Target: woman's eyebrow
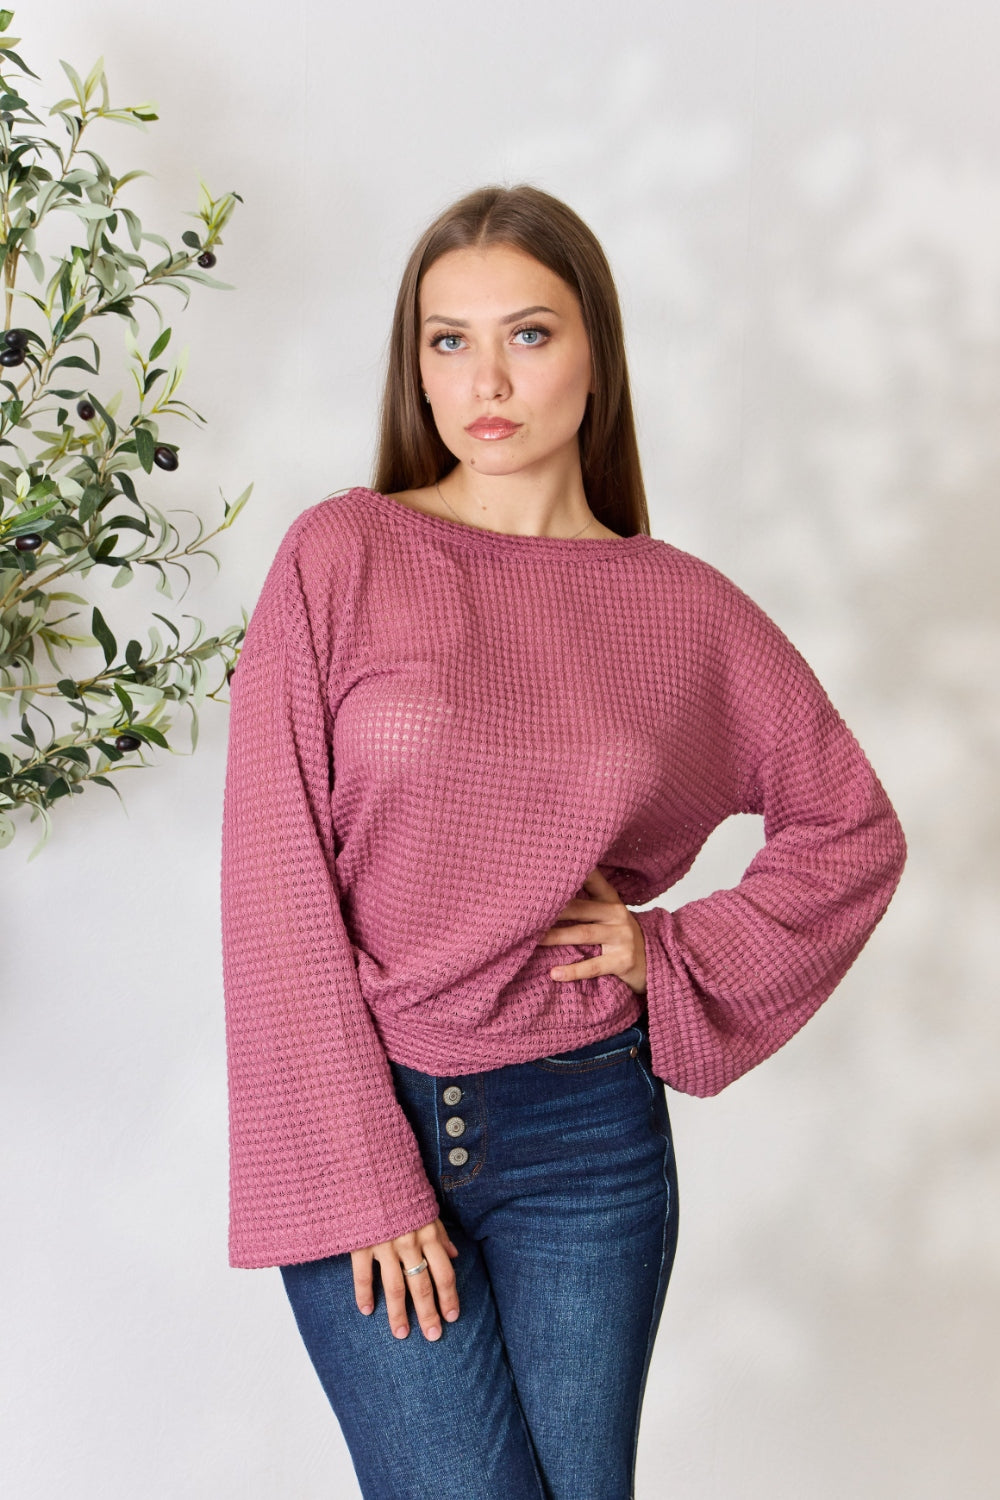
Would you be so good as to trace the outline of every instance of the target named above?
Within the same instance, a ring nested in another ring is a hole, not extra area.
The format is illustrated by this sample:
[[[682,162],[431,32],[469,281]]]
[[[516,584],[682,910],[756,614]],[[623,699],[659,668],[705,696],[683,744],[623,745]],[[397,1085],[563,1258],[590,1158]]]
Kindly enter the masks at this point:
[[[554,309],[545,306],[539,305],[526,308],[503,317],[498,321],[502,324],[509,324],[523,317],[537,313],[548,313],[554,316],[559,316]],[[433,322],[438,322],[460,327],[469,327],[468,323],[460,319],[445,317],[441,315],[430,315],[423,320],[425,324]]]

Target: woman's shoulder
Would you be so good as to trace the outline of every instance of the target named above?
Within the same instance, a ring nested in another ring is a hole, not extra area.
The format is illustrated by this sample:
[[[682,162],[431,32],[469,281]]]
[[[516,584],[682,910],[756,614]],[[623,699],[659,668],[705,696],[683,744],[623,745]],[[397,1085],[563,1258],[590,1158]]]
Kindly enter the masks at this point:
[[[321,583],[328,580],[331,573],[347,566],[363,550],[377,520],[368,503],[372,493],[364,486],[354,486],[332,493],[302,509],[286,527],[275,552],[274,563],[280,567],[295,566],[305,584],[311,579]]]
[[[331,493],[301,510],[287,527],[280,544],[283,549],[293,551],[318,538],[328,535],[341,535],[346,539],[352,532],[362,536],[370,525],[371,513],[367,503],[373,494],[366,486],[354,485]]]
[[[760,653],[797,654],[797,649],[780,624],[742,585],[714,564],[699,556],[664,541],[650,553],[656,572],[660,607],[682,627],[682,634],[690,632],[727,658],[734,660],[742,655],[756,659]]]
[[[269,600],[279,616],[285,615],[297,599],[302,600],[308,609],[325,607],[342,594],[359,557],[366,553],[365,538],[371,528],[364,515],[364,497],[367,492],[360,486],[330,494],[302,510],[286,526],[266,568],[264,580],[258,595],[256,614],[266,614]]]
[[[658,546],[650,550],[648,555],[664,586],[677,602],[689,604],[701,600],[707,604],[736,603],[743,601],[753,605],[753,601],[733,579],[713,563],[668,541],[657,538]]]

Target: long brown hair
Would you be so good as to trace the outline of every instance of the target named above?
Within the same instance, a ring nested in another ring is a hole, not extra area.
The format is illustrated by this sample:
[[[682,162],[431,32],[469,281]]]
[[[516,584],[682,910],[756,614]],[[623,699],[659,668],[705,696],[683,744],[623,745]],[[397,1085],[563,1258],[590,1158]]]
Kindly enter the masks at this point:
[[[598,518],[620,535],[649,534],[649,518],[634,425],[619,299],[608,261],[596,236],[571,208],[559,199],[528,183],[509,187],[489,185],[465,195],[439,214],[416,243],[404,270],[394,310],[372,488],[384,494],[434,484],[455,467],[456,459],[439,437],[429,405],[423,401],[419,365],[419,291],[423,275],[437,259],[452,249],[508,244],[532,256],[564,280],[577,295],[590,346],[595,388],[588,400],[578,435],[583,483],[589,506]]]

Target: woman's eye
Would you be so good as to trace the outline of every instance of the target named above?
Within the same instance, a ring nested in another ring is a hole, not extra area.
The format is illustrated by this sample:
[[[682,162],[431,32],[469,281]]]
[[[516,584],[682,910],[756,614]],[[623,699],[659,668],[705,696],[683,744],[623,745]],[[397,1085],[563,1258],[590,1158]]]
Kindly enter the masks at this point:
[[[549,331],[543,327],[533,325],[516,329],[512,335],[513,339],[523,340],[521,347],[536,347],[550,337]],[[433,336],[430,341],[430,347],[454,353],[461,345],[463,340],[461,335],[441,332]]]

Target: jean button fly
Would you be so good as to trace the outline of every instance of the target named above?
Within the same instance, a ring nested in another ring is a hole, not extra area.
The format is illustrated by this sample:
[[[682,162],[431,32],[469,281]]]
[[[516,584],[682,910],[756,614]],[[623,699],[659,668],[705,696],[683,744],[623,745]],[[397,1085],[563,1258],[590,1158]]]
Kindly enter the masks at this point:
[[[455,1147],[450,1150],[448,1154],[448,1159],[450,1164],[455,1167],[460,1167],[465,1165],[469,1157],[468,1151],[462,1147]]]
[[[443,1100],[448,1106],[453,1106],[460,1102],[462,1095],[462,1091],[460,1087],[453,1085],[445,1088],[443,1095]]]
[[[445,1128],[448,1134],[453,1137],[457,1137],[462,1135],[466,1128],[465,1121],[457,1116],[450,1116],[445,1124]]]

